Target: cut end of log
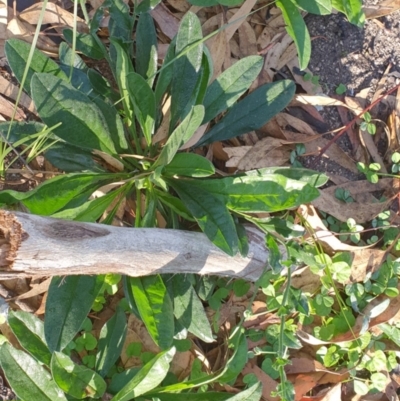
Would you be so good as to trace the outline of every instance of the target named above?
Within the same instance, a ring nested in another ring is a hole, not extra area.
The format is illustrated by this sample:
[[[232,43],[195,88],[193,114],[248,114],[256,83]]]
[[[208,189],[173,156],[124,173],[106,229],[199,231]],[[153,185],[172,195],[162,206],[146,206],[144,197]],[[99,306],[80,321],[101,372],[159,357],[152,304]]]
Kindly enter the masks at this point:
[[[2,210],[0,210],[0,269],[11,269],[15,259],[18,250],[20,246],[22,241],[28,237],[27,233],[23,231],[22,226],[15,215],[15,214]]]

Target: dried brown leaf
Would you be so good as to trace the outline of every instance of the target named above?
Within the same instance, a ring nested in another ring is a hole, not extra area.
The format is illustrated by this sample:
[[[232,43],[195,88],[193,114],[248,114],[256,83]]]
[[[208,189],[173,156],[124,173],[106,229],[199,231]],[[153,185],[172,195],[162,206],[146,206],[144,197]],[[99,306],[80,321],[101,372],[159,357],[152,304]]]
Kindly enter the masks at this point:
[[[51,282],[51,278],[49,278],[35,285],[28,291],[14,298],[16,300],[20,300],[30,298],[35,296],[40,295],[46,292]]]
[[[285,141],[271,137],[268,137],[261,140],[251,148],[240,161],[238,165],[238,169],[244,171],[266,167],[281,166],[288,162],[290,157],[290,153],[293,149],[293,145],[288,145]]]
[[[47,2],[45,6],[46,11],[45,11],[42,24],[47,24],[54,25],[60,27],[75,27],[74,15],[68,11],[56,5],[55,3]],[[45,3],[41,2],[37,3],[26,9],[19,14],[19,18],[32,25],[36,25],[39,19],[40,14]],[[84,20],[77,15],[77,20],[76,27],[79,32],[88,32],[88,28]]]
[[[288,47],[293,41],[293,40],[289,35],[282,32],[283,33],[278,33],[273,37],[272,42],[272,46],[268,51],[265,60],[263,69],[267,74],[271,80],[275,74],[274,70],[277,70],[278,68],[279,61],[282,55]]]
[[[320,196],[312,202],[313,206],[322,211],[328,213],[340,221],[345,222],[350,218],[352,218],[358,223],[365,223],[370,221],[380,213],[387,209],[392,200],[388,200],[384,202],[368,203],[364,203],[354,202],[346,203],[336,198],[334,191],[337,187],[332,187],[327,189],[320,191]],[[357,181],[353,183],[357,186]]]
[[[168,38],[172,40],[178,32],[180,21],[164,4],[165,3],[161,2],[150,12],[160,29]]]
[[[225,29],[227,41],[229,42],[238,28],[241,26],[246,19],[248,14],[249,14],[257,2],[257,0],[246,0],[242,5],[228,21],[231,25],[230,25]]]
[[[33,26],[26,22],[22,21],[18,18],[12,18],[7,25],[6,38],[17,38],[25,41],[29,43],[32,43],[35,30]],[[54,55],[58,55],[58,47],[48,37],[44,36],[39,36],[36,44],[37,48],[47,53]]]
[[[364,5],[363,10],[367,19],[379,18],[383,16],[389,15],[400,9],[400,0],[385,0],[380,2],[380,3],[376,5],[371,5],[365,6]]]
[[[228,155],[229,159],[226,163],[226,167],[237,167],[240,161],[252,147],[253,146],[240,146],[238,147],[225,147],[224,150]]]
[[[187,2],[180,0],[167,0],[168,3],[175,9],[179,11],[184,13],[188,11],[190,8],[190,4]]]
[[[0,96],[0,112],[2,115],[7,117],[12,118],[14,114],[14,109],[16,108],[15,120],[20,121],[26,120],[26,116],[22,109],[19,108],[12,104],[9,100],[5,99],[1,94]]]
[[[0,93],[1,93],[11,99],[16,100],[18,95],[19,89],[18,87],[5,79],[4,77],[0,76]],[[33,102],[28,95],[22,93],[20,99],[19,104],[21,105],[30,111],[35,113],[35,108]]]
[[[257,49],[256,36],[254,31],[250,24],[245,20],[238,30],[239,36],[239,42],[240,54],[241,58],[248,56],[257,54]]]

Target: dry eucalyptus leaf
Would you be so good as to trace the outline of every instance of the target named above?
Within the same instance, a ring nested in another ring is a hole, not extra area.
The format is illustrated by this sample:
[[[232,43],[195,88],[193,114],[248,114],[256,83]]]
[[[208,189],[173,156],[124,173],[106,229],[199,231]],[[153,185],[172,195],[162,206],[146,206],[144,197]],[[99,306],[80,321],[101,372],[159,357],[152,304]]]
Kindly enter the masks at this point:
[[[1,95],[0,96],[0,112],[3,116],[11,118],[14,116],[14,119],[18,121],[22,121],[26,120],[26,116],[22,109],[18,107],[17,107],[12,103]],[[16,111],[15,116],[14,115],[14,110]]]
[[[363,6],[363,10],[367,19],[379,18],[383,16],[389,15],[400,9],[400,0],[385,0],[380,2],[376,5]]]
[[[226,167],[238,167],[238,165],[240,161],[252,147],[253,146],[240,146],[236,147],[226,147],[222,149],[228,154],[229,158],[229,159],[226,163]]]
[[[345,222],[350,218],[352,218],[358,223],[366,223],[372,220],[380,213],[387,209],[392,200],[379,203],[364,203],[354,202],[346,203],[336,198],[334,194],[329,187],[328,189],[320,191],[320,196],[312,202],[313,206],[322,211],[328,213],[340,221]]]
[[[25,41],[29,43],[32,43],[35,31],[35,28],[27,22],[22,21],[17,17],[10,20],[7,25],[6,38],[17,38]],[[58,55],[58,48],[51,39],[45,36],[39,36],[37,42],[36,47],[42,51],[48,54],[53,55]]]
[[[246,171],[259,168],[278,166],[281,166],[288,163],[292,149],[293,151],[293,145],[288,145],[287,142],[282,140],[271,137],[268,137],[261,140],[252,147],[240,161],[238,166],[239,170]]]
[[[186,12],[190,9],[190,4],[187,2],[179,0],[167,0],[167,1],[172,7],[178,11],[185,13]]]
[[[0,76],[0,92],[9,98],[16,100],[18,96],[19,88],[4,78],[4,77]],[[36,114],[35,109],[33,102],[30,98],[29,96],[24,93],[22,93],[19,102],[20,106],[21,105],[30,111]]]
[[[247,16],[251,11],[257,2],[257,0],[246,0],[235,14],[230,17],[228,21],[231,25],[230,25],[225,29],[227,41],[228,41],[232,38],[234,34],[246,19]],[[227,14],[230,15],[230,13]]]
[[[124,165],[118,160],[113,157],[107,153],[103,152],[99,150],[94,149],[92,152],[93,154],[98,156],[105,161],[108,165],[113,167],[116,171],[123,171],[124,169]]]
[[[43,24],[48,24],[59,27],[71,27],[71,28],[75,26],[74,15],[71,13],[51,2],[47,2],[43,19]],[[18,17],[29,23],[35,26],[39,19],[40,14],[44,5],[44,2],[40,2],[35,4],[21,12]],[[84,20],[77,15],[76,25],[78,32],[88,32],[88,28]]]
[[[269,76],[272,79],[275,73],[273,70],[277,70],[280,58],[288,47],[294,40],[287,34],[281,33],[277,33],[272,40],[273,46],[268,50],[265,61],[263,69]]]
[[[256,36],[254,31],[250,24],[245,20],[244,23],[240,26],[238,30],[239,36],[239,42],[240,54],[241,58],[248,56],[257,54],[257,50]]]
[[[296,130],[301,133],[312,136],[316,135],[316,133],[312,127],[308,124],[302,120],[287,113],[278,113],[280,114],[276,115],[276,119],[279,125],[284,129],[285,129],[287,125],[289,125]]]
[[[150,13],[156,22],[158,26],[165,36],[172,40],[178,32],[180,21],[174,14],[170,12],[166,6],[161,2],[153,9]]]

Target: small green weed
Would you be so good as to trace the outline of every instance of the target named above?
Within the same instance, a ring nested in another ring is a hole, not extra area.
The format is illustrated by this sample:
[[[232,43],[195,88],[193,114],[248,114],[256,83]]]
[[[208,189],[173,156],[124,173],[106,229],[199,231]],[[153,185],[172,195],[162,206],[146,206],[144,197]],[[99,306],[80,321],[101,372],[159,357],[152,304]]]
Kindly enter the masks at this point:
[[[362,131],[366,131],[367,132],[371,135],[375,135],[376,133],[376,126],[374,122],[371,117],[370,113],[369,112],[365,112],[362,117],[364,121],[361,123],[360,128]]]

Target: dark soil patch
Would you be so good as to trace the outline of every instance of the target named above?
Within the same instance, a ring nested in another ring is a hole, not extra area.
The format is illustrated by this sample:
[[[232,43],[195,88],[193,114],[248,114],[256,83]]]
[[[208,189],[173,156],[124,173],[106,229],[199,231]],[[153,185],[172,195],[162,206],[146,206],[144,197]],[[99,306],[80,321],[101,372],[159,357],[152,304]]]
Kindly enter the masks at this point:
[[[340,83],[346,85],[349,94],[370,86],[374,88],[389,64],[392,64],[392,71],[400,72],[400,10],[388,16],[378,18],[385,28],[381,28],[374,20],[367,20],[363,29],[350,24],[342,14],[323,16],[308,15],[306,20],[312,39],[312,48],[311,61],[309,67],[314,74],[320,76],[320,81],[326,93],[333,93]],[[372,0],[364,2],[369,5],[378,3]]]
[[[326,16],[307,15],[306,21],[312,40],[312,50],[309,68],[313,74],[320,76],[319,81],[324,92],[329,95],[334,95],[337,87],[342,84],[347,87],[346,96],[354,96],[364,88],[370,88],[369,99],[374,95],[378,83],[388,66],[392,65],[390,71],[392,75],[386,84],[389,88],[395,86],[396,74],[400,74],[400,10],[390,15],[373,20],[366,20],[364,28],[360,28],[348,22],[345,16],[339,13]],[[350,180],[361,179],[343,168],[332,160],[324,161],[320,158],[308,158],[305,162],[305,166],[330,173],[344,176]],[[330,129],[334,129],[344,126],[335,107],[325,107],[321,113]],[[343,135],[336,143],[351,157],[353,150],[347,135]],[[383,106],[378,117],[385,122],[387,117]],[[372,0],[366,0],[365,5],[377,5],[380,1]]]

